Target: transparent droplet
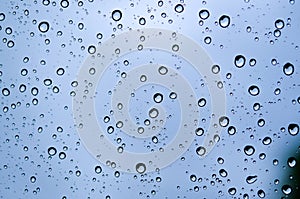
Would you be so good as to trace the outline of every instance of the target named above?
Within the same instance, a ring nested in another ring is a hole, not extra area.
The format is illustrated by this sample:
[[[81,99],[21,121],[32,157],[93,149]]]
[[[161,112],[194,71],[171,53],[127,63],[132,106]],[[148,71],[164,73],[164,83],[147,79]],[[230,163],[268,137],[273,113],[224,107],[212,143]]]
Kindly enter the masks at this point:
[[[37,182],[36,181],[36,177],[35,176],[31,176],[30,178],[30,182],[33,183]]]
[[[14,47],[15,44],[14,41],[10,40],[7,42],[7,47],[10,48]]]
[[[48,149],[48,153],[50,156],[54,156],[57,152],[56,148],[54,147],[49,147]]]
[[[229,135],[234,135],[236,132],[236,128],[233,126],[229,126],[228,129],[228,131],[227,131]]]
[[[90,54],[94,54],[96,51],[96,47],[94,45],[90,45],[88,48],[88,53]]]
[[[257,175],[252,175],[254,176],[248,176],[246,179],[246,181],[248,184],[252,184],[257,181]]]
[[[225,116],[223,116],[219,118],[219,122],[220,126],[224,127],[228,126],[229,122],[229,118]]]
[[[204,133],[204,129],[199,127],[199,129],[198,127],[195,131],[195,134],[198,136],[202,136]]]
[[[66,153],[64,152],[60,152],[59,154],[59,158],[62,160],[66,158]]]
[[[259,155],[259,159],[264,160],[266,156],[266,154],[264,153],[260,153]]]
[[[12,33],[12,28],[11,27],[7,27],[5,30],[5,33],[9,35]]]
[[[107,133],[112,134],[114,131],[114,127],[110,126],[108,127],[107,128]]]
[[[218,65],[213,65],[211,71],[213,72],[211,73],[218,74],[220,71],[220,66]]]
[[[152,142],[155,144],[159,143],[158,142],[158,138],[155,136],[152,137]]]
[[[31,90],[31,94],[34,96],[36,96],[38,93],[39,92],[37,88],[35,87],[34,86]]]
[[[246,58],[242,55],[237,55],[234,60],[234,63],[236,67],[240,68],[244,66],[246,62]]]
[[[89,74],[92,75],[94,75],[96,71],[95,68],[90,68],[89,70]]]
[[[294,136],[298,134],[299,132],[299,125],[294,123],[292,123],[288,125],[288,131],[290,134],[290,135]]]
[[[45,87],[46,86],[50,86],[52,84],[52,80],[50,79],[45,79],[44,82]]]
[[[244,147],[244,153],[249,156],[253,155],[255,152],[255,148],[252,146],[248,145]]]
[[[4,13],[0,13],[0,21],[6,20],[5,19],[5,14]]]
[[[142,127],[138,127],[137,131],[139,134],[143,134],[144,132],[144,128]]]
[[[156,93],[155,95],[154,93],[153,100],[157,103],[161,103],[163,100],[163,95],[160,93]]]
[[[191,176],[190,174],[190,179],[192,182],[196,182],[197,178],[196,175],[192,174]]]
[[[61,0],[60,4],[62,8],[67,8],[69,5],[69,1],[67,0]]]
[[[143,174],[146,170],[146,165],[143,163],[138,163],[136,166],[136,171],[141,174]]]
[[[253,108],[254,111],[256,111],[260,110],[260,106],[261,107],[259,103],[254,103]]]
[[[290,157],[289,159],[288,157],[287,163],[290,168],[292,168],[296,167],[297,163],[297,161],[295,157]]]
[[[255,85],[253,85],[248,88],[248,93],[253,96],[257,96],[260,92],[259,87]]]
[[[223,177],[227,177],[228,174],[226,170],[224,169],[220,169],[219,172],[220,176]]]
[[[177,13],[181,13],[185,10],[184,9],[183,5],[179,4],[177,4],[174,9]]]
[[[47,21],[43,21],[39,23],[38,28],[40,32],[44,33],[48,31],[50,26],[48,22]]]
[[[116,124],[117,129],[118,128],[122,128],[123,126],[123,122],[122,121],[118,121]]]
[[[102,171],[102,167],[100,166],[96,166],[95,168],[95,172],[96,174],[100,174]]]
[[[282,189],[282,192],[286,195],[288,195],[292,193],[292,187],[291,186],[286,184],[287,185],[283,185],[281,191]]]
[[[122,17],[122,12],[119,10],[114,10],[112,13],[112,19],[115,21],[119,21]]]
[[[19,91],[22,93],[26,91],[26,85],[22,84],[19,86]]]
[[[177,98],[177,94],[175,92],[171,92],[169,95],[169,98],[174,100],[175,99]]]
[[[262,141],[262,142],[264,145],[268,145],[272,143],[272,139],[271,138],[267,136],[268,137],[265,137]]]
[[[257,123],[259,127],[263,127],[265,124],[265,120],[263,119],[259,119]]]
[[[58,74],[56,75],[62,76],[63,75],[65,71],[64,68],[58,68],[56,72]]]
[[[156,108],[152,108],[151,110],[150,108],[149,115],[151,118],[156,118],[158,116],[159,112]]]
[[[281,31],[278,29],[274,30],[274,31],[273,35],[278,38],[279,37],[281,36]]]
[[[228,189],[228,193],[231,195],[235,195],[236,193],[236,188],[233,187]]]
[[[204,38],[204,43],[206,44],[210,44],[212,40],[211,37],[208,36]]]
[[[230,24],[230,17],[226,15],[222,15],[219,19],[219,25],[223,28],[227,28]]]
[[[206,151],[206,149],[202,146],[201,146],[196,149],[196,153],[200,156],[201,156],[205,155]]]
[[[160,66],[158,70],[159,74],[164,75],[166,75],[168,73],[168,69],[164,66]]]
[[[249,60],[249,65],[253,67],[254,66],[256,65],[256,59],[253,58]]]
[[[290,63],[286,63],[283,67],[283,71],[285,75],[289,76],[293,74],[294,72],[294,65]]]
[[[141,25],[145,25],[146,23],[146,19],[143,17],[142,16],[139,20],[139,24]]]
[[[209,11],[205,9],[201,10],[199,12],[199,17],[203,20],[207,19],[210,15]]]
[[[200,98],[198,101],[198,106],[200,107],[204,107],[206,104],[206,99],[204,98]]]
[[[277,29],[281,29],[284,28],[284,24],[285,25],[283,20],[281,19],[277,19],[275,22],[275,26]]]
[[[5,96],[9,96],[10,94],[10,90],[7,88],[3,88],[2,90],[2,94]]]
[[[172,47],[172,49],[175,53],[176,52],[179,50],[179,46],[176,44],[175,43]]]
[[[260,198],[265,198],[265,192],[261,189],[259,190],[258,190],[257,194],[259,197]]]
[[[140,77],[140,81],[143,82],[147,81],[147,76],[145,75],[141,75]]]

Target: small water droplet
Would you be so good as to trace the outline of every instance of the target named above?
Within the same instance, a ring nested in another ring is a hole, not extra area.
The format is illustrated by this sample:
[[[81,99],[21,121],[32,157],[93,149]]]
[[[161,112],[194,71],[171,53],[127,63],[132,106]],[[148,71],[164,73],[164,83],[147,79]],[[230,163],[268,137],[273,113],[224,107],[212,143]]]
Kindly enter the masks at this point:
[[[209,11],[205,9],[201,10],[199,12],[199,17],[203,20],[207,19],[210,15]]]
[[[260,92],[259,87],[255,85],[253,85],[248,88],[248,93],[253,96],[257,96]]]
[[[119,21],[122,17],[122,12],[119,10],[114,10],[112,13],[112,19],[115,21]]]
[[[153,100],[157,103],[161,103],[163,100],[163,95],[160,93],[156,93],[155,95],[154,93]]]
[[[181,13],[185,10],[184,9],[183,5],[179,4],[177,4],[174,9],[177,13]]]
[[[249,156],[253,155],[255,152],[255,148],[252,146],[248,145],[244,147],[244,153]]]
[[[298,134],[299,132],[299,125],[294,123],[292,123],[288,125],[288,131],[290,134],[290,135],[294,136]]]
[[[146,169],[146,165],[143,163],[138,163],[136,166],[136,171],[140,174],[141,174],[145,173]]]
[[[240,68],[244,66],[246,62],[246,58],[242,55],[237,55],[234,60],[234,63],[236,67]]]
[[[285,25],[283,20],[281,19],[277,19],[275,22],[275,26],[277,29],[281,29],[284,28],[284,24]]]
[[[290,63],[286,63],[283,67],[283,71],[285,75],[289,76],[293,74],[294,72],[294,65]]]
[[[48,22],[47,21],[43,21],[39,23],[38,28],[40,31],[40,32],[45,33],[48,31],[50,26]]]

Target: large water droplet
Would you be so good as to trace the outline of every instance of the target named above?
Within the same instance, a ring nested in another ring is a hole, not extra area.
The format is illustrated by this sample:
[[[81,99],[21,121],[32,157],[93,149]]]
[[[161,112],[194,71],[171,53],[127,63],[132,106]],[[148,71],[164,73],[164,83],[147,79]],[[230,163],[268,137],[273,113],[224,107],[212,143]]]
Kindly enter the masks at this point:
[[[163,100],[163,95],[160,93],[156,93],[155,95],[154,93],[153,100],[157,103],[161,103]]]
[[[294,123],[290,123],[292,124],[289,124],[288,129],[288,133],[289,131],[290,135],[294,136],[298,134],[299,132],[299,125]]]
[[[199,17],[204,20],[208,18],[210,15],[209,11],[205,9],[201,10],[199,12]]]
[[[242,55],[237,55],[234,60],[234,63],[236,67],[240,68],[244,66],[246,62],[246,58]]]
[[[115,21],[119,21],[122,17],[122,12],[119,10],[114,10],[112,13],[112,19]]]
[[[48,31],[50,26],[49,27],[49,23],[45,21],[43,21],[39,23],[38,28],[40,31],[40,32],[44,33]]]
[[[286,195],[287,195],[291,194],[292,190],[291,186],[289,185],[283,185],[281,191],[282,189],[282,192]]]
[[[138,163],[136,166],[136,171],[141,174],[143,174],[146,170],[146,165],[143,163]]]
[[[283,67],[283,71],[285,75],[289,76],[293,74],[294,72],[294,68],[293,64],[289,63],[286,63]]]
[[[219,25],[223,28],[227,28],[230,24],[230,17],[226,15],[222,15],[219,19]]]
[[[56,148],[54,147],[49,147],[48,149],[48,153],[50,156],[54,156],[57,152]]]
[[[287,163],[290,168],[294,168],[296,166],[297,162],[296,158],[294,157],[290,157],[289,159],[288,157]]]
[[[246,181],[248,184],[252,184],[257,181],[257,175],[252,175],[254,176],[248,176],[246,179]]]
[[[284,21],[281,19],[277,19],[275,22],[275,27],[278,29],[282,29],[284,26]]]
[[[255,148],[252,146],[248,145],[244,147],[244,153],[249,156],[253,155],[255,152]]]
[[[184,9],[183,5],[179,4],[177,4],[174,9],[177,13],[181,13],[185,10]]]
[[[260,92],[259,87],[255,85],[253,85],[249,87],[248,90],[249,94],[253,96],[257,96]]]

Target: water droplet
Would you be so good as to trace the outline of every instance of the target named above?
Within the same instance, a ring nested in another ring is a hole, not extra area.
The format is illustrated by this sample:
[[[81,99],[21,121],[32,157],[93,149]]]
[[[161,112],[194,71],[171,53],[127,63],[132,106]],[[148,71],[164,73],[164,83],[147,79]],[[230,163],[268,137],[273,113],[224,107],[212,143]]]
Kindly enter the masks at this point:
[[[274,31],[273,35],[278,38],[279,37],[281,36],[281,31],[278,29],[274,30]]]
[[[176,44],[175,43],[172,47],[172,49],[175,53],[176,52],[179,50],[179,46]]]
[[[122,128],[123,126],[123,122],[122,121],[118,121],[116,124],[117,129],[118,128]]]
[[[249,156],[253,155],[255,152],[255,148],[252,146],[248,145],[244,147],[244,153]]]
[[[146,19],[143,17],[142,16],[139,20],[139,24],[141,25],[145,25],[146,23]]]
[[[289,131],[290,135],[294,136],[298,134],[299,132],[299,125],[294,123],[290,123],[292,124],[289,124],[288,129],[288,133]]]
[[[249,94],[253,96],[257,96],[260,92],[259,87],[255,85],[253,85],[249,87],[248,90]]]
[[[26,91],[26,85],[22,84],[19,86],[19,91],[22,93]]]
[[[144,128],[142,127],[138,127],[137,131],[139,134],[143,134],[144,132]]]
[[[219,25],[223,28],[227,28],[230,24],[230,17],[226,15],[222,15],[219,19]]]
[[[192,174],[191,176],[190,174],[190,179],[192,182],[196,182],[197,178],[196,175]]]
[[[45,79],[44,82],[45,87],[46,86],[50,86],[52,84],[52,80],[50,79]]]
[[[149,115],[151,118],[156,118],[158,116],[159,112],[156,108],[152,108],[151,110],[150,108]]]
[[[260,198],[264,198],[265,196],[265,192],[261,189],[259,190],[258,190],[257,194]]]
[[[143,174],[146,170],[146,165],[143,163],[138,163],[136,166],[136,170],[139,174]]]
[[[61,0],[60,4],[62,8],[67,8],[69,5],[69,1],[67,0]]]
[[[57,152],[56,148],[54,147],[49,147],[48,149],[48,153],[50,156],[54,156]]]
[[[185,10],[184,9],[183,5],[179,4],[177,4],[174,9],[177,13],[181,13]]]
[[[296,166],[297,162],[296,158],[292,157],[290,157],[289,159],[288,157],[287,163],[290,168],[294,168]]]
[[[286,195],[287,195],[291,194],[292,190],[291,186],[289,185],[283,185],[281,191],[282,189],[282,192]]]
[[[114,10],[112,13],[112,19],[115,21],[119,21],[122,17],[122,12],[119,10]]]
[[[236,128],[234,126],[230,126],[229,128],[228,126],[228,131],[227,131],[229,135],[234,135],[236,132]]]
[[[98,39],[102,39],[103,37],[102,33],[97,33],[96,38]]]
[[[196,153],[200,156],[201,156],[205,155],[206,151],[206,149],[202,146],[201,146],[196,149]]]
[[[62,76],[63,75],[65,71],[64,68],[58,68],[56,72],[58,74],[56,75]]]
[[[159,143],[158,142],[158,138],[155,136],[152,137],[152,142],[155,144]]]
[[[158,70],[159,74],[164,75],[166,75],[168,73],[168,69],[164,66],[160,66]]]
[[[102,167],[100,166],[96,166],[95,168],[95,172],[96,174],[100,174],[102,171]]]
[[[219,122],[220,126],[224,127],[228,126],[229,122],[229,118],[225,116],[223,116],[219,118]]]
[[[155,95],[154,93],[153,100],[157,103],[161,103],[163,100],[163,95],[160,93],[156,93]]]
[[[2,94],[5,96],[9,96],[10,94],[10,90],[7,88],[3,88],[2,90]]]
[[[89,74],[92,75],[94,75],[96,71],[95,68],[90,68],[89,70]]]
[[[175,92],[171,92],[169,95],[169,98],[174,100],[175,99],[177,98],[177,94]]]
[[[249,60],[249,65],[252,67],[256,65],[256,59],[253,58]]]
[[[198,101],[198,106],[200,107],[204,107],[206,104],[206,99],[204,98],[200,98]]]
[[[259,119],[257,123],[259,127],[263,127],[265,124],[265,120],[263,119]]]
[[[6,20],[5,19],[5,14],[4,13],[0,13],[0,21]]]
[[[281,29],[284,28],[284,21],[281,19],[277,19],[275,22],[275,26],[277,29]]]
[[[213,65],[211,71],[213,72],[211,73],[218,74],[220,72],[220,68],[219,65]]]
[[[31,90],[31,94],[34,96],[36,96],[38,93],[39,92],[37,88],[35,87],[34,86]]]
[[[228,175],[226,170],[224,169],[220,169],[219,172],[220,176],[223,177],[227,177],[227,175]]]
[[[39,23],[38,28],[40,31],[40,32],[45,33],[48,31],[50,26],[48,22],[44,21],[43,21]]]
[[[30,178],[30,182],[33,183],[37,182],[36,181],[36,177],[35,176],[31,176]]]
[[[249,176],[246,178],[246,182],[249,184],[252,184],[257,181],[257,175],[253,175],[255,176]]]
[[[199,17],[204,20],[208,18],[210,15],[209,11],[205,9],[201,10],[199,12]]]
[[[59,154],[59,158],[62,160],[66,158],[66,153],[64,152],[60,152]]]
[[[234,63],[236,67],[240,68],[244,66],[246,62],[246,58],[242,55],[237,55],[234,60]]]
[[[212,40],[211,37],[208,36],[204,38],[204,43],[206,44],[210,44]]]
[[[94,54],[96,51],[96,47],[94,45],[90,45],[88,48],[88,53],[90,54]]]
[[[204,129],[202,128],[198,128],[195,130],[195,134],[198,136],[202,136],[204,133]]]
[[[267,136],[268,137],[265,137],[262,141],[262,142],[264,145],[268,145],[272,143],[272,139],[271,138]]]
[[[114,127],[110,126],[107,128],[107,133],[112,134],[114,131]]]
[[[14,45],[14,41],[10,40],[7,42],[7,47],[10,48],[14,47],[15,43]]]
[[[9,35],[12,33],[12,28],[11,27],[7,27],[5,30],[5,33]]]
[[[228,189],[228,193],[231,195],[235,195],[236,193],[236,188],[233,187]]]
[[[143,75],[140,76],[140,81],[143,82],[147,81],[147,76]]]
[[[293,64],[289,63],[286,63],[283,67],[283,71],[285,75],[289,76],[293,74],[294,72],[294,68]]]

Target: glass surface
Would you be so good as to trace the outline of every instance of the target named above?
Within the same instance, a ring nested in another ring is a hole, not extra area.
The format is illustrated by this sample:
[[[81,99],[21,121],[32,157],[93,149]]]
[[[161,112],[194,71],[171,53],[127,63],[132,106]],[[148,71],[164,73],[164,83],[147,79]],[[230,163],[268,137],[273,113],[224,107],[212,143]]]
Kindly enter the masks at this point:
[[[272,1],[243,0],[226,2],[214,1],[164,1],[160,0],[126,1],[117,0],[103,1],[32,0],[28,1],[2,1],[0,7],[0,142],[0,198],[159,198],[299,198],[300,106],[300,50],[300,3],[294,0]]]

